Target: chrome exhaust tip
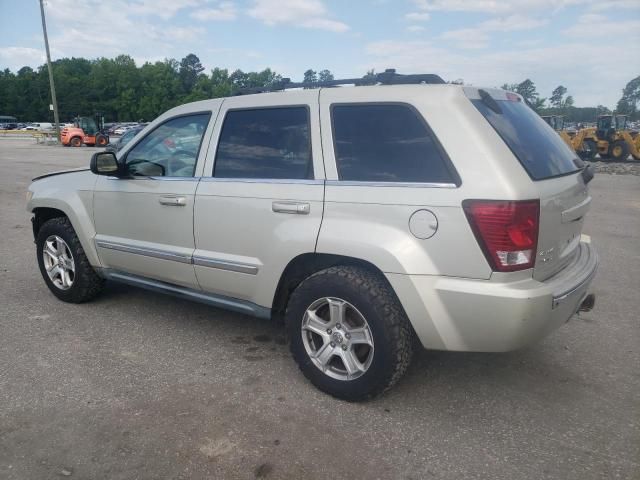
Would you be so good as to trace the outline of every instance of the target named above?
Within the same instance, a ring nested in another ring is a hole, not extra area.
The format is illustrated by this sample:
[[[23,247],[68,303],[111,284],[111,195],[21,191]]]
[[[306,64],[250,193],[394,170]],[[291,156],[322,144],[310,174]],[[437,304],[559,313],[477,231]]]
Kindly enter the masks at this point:
[[[595,303],[595,294],[588,294],[584,299],[580,305],[578,309],[578,312],[587,312],[591,311],[594,307]]]

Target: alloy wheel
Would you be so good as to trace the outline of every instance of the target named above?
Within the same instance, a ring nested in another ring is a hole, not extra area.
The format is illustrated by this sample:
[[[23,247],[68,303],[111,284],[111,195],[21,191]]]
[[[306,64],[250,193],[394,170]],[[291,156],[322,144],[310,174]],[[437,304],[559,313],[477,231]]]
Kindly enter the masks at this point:
[[[313,302],[305,312],[301,327],[302,340],[306,351],[315,366],[327,375],[335,379],[347,381],[356,379],[364,374],[370,367],[374,353],[374,342],[371,330],[364,316],[350,303],[342,299],[330,297],[323,297]]]
[[[44,266],[47,274],[52,283],[61,290],[67,290],[72,287],[75,279],[75,262],[70,249],[66,242],[60,237],[56,235],[51,235],[45,240],[42,253]]]

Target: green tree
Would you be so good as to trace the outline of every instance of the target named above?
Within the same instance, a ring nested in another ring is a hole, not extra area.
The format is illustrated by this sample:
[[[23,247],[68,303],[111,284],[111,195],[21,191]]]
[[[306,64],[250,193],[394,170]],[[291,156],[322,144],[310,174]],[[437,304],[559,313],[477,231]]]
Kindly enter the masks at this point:
[[[201,63],[199,58],[194,54],[190,53],[180,61],[179,74],[182,85],[185,92],[190,92],[197,83],[200,73],[205,70]]]
[[[564,96],[567,92],[567,90],[564,86],[560,85],[554,89],[550,98],[550,102],[551,106],[557,108],[562,107],[564,103]]]
[[[638,104],[640,101],[640,75],[628,82],[623,90],[623,94],[616,107],[616,112],[632,115],[638,113]]]
[[[540,98],[536,88],[534,82],[529,79],[527,79],[517,85],[513,84],[505,84],[501,87],[506,90],[514,91],[522,96],[525,101],[530,107],[536,111],[539,111],[545,107],[546,98]]]
[[[329,70],[325,69],[318,72],[318,81],[321,82],[329,81],[334,80],[334,76]]]
[[[318,81],[318,79],[317,72],[311,69],[308,69],[308,70],[304,72],[304,75],[303,82],[308,83],[314,83]]]

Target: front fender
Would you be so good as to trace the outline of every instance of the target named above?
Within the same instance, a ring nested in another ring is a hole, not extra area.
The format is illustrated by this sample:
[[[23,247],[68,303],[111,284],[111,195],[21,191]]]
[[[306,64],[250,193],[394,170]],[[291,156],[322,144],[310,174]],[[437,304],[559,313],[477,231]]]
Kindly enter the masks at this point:
[[[80,171],[43,178],[32,183],[29,187],[31,197],[27,203],[27,210],[32,213],[39,208],[48,208],[62,211],[69,219],[77,235],[91,265],[95,267],[101,266],[93,240],[96,234],[93,219],[93,192],[97,177],[89,171]]]

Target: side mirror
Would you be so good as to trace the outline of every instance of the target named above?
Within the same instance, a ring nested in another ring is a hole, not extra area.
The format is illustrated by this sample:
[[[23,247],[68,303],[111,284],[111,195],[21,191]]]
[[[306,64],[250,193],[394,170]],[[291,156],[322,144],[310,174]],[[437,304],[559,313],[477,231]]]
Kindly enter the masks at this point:
[[[93,173],[98,175],[117,176],[120,170],[120,166],[114,153],[107,151],[93,153],[90,164],[90,169]]]

